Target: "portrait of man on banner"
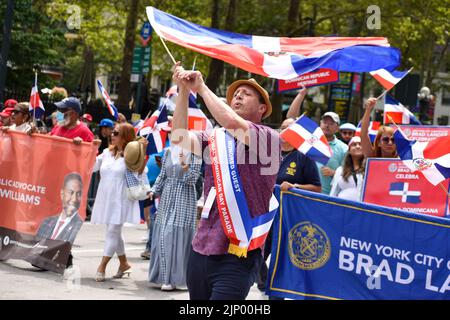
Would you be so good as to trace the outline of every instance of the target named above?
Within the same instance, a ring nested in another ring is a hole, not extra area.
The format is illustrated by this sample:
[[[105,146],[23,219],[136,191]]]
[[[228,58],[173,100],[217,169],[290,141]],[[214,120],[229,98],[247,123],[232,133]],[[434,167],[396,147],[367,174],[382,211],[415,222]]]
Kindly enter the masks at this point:
[[[73,244],[77,234],[82,225],[83,221],[78,212],[81,203],[83,188],[83,184],[81,174],[73,172],[66,175],[60,192],[62,207],[61,212],[55,215],[50,216],[43,220],[36,235],[38,238],[67,241]]]

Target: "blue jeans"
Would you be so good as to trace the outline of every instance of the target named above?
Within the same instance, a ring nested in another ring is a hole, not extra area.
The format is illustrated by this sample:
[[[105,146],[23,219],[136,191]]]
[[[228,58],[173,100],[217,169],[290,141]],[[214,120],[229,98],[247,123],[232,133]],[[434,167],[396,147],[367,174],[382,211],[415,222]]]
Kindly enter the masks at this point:
[[[191,300],[245,300],[251,287],[255,281],[262,258],[261,249],[249,251],[246,258],[240,258],[231,254],[204,256],[191,249],[187,270],[187,284]]]

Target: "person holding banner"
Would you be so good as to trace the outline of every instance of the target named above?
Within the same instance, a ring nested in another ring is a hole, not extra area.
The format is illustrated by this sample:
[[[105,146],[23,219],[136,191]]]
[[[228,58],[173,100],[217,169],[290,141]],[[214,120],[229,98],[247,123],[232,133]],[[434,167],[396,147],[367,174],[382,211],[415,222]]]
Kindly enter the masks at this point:
[[[272,113],[272,106],[267,91],[253,79],[236,81],[228,86],[226,104],[207,87],[200,72],[196,71],[185,71],[178,63],[175,67],[173,78],[179,89],[173,121],[172,143],[180,145],[184,148],[199,155],[205,150],[205,160],[209,165],[205,165],[205,192],[206,200],[199,225],[193,241],[187,272],[187,281],[190,298],[194,300],[244,300],[256,278],[257,273],[262,260],[262,249],[278,205],[271,197],[280,163],[280,145],[279,134],[270,128],[260,123]],[[207,132],[197,133],[187,132],[188,100],[191,90],[200,94],[213,117],[223,127]]]
[[[82,141],[88,142],[92,142],[94,140],[94,136],[90,129],[83,123],[79,120],[81,111],[81,106],[80,102],[77,98],[73,97],[69,97],[62,100],[62,101],[55,103],[58,111],[57,112],[58,125],[53,128],[50,135],[58,136],[70,139],[76,144],[81,144]]]
[[[388,126],[380,126],[377,133],[374,143],[372,144],[369,137],[368,132],[369,125],[370,121],[370,117],[371,113],[375,106],[377,99],[375,98],[369,98],[365,105],[365,112],[361,121],[361,144],[364,155],[367,158],[371,157],[384,158],[398,158],[396,146],[394,138],[394,129]]]
[[[360,198],[363,184],[365,165],[364,157],[361,146],[361,138],[357,136],[348,141],[349,150],[344,159],[344,164],[336,169],[336,172],[332,181],[332,187],[329,195],[332,196],[355,201],[360,201]]]
[[[136,224],[140,224],[140,213],[138,201],[129,200],[126,195],[127,184],[125,179],[125,173],[127,166],[124,157],[124,152],[127,145],[131,142],[136,140],[136,136],[134,128],[131,124],[126,123],[116,125],[112,133],[111,140],[111,146],[98,156],[93,171],[100,171],[101,178],[92,212],[91,223],[96,224],[107,224],[107,230],[105,243],[104,254],[100,264],[97,269],[95,279],[98,283],[105,281],[105,273],[107,265],[115,253],[118,256],[120,263],[118,270],[114,278],[121,278],[125,275],[130,275],[131,269],[125,254],[124,241],[122,235],[122,227],[125,222]],[[136,167],[132,168],[140,174],[144,173],[145,165],[144,153],[138,157]],[[147,142],[146,138],[142,141],[144,147]]]
[[[12,130],[28,133],[31,133],[32,127],[29,122],[30,122],[29,103],[25,102],[20,102],[22,103],[17,103],[12,111],[11,119],[13,125],[1,127],[3,131]]]

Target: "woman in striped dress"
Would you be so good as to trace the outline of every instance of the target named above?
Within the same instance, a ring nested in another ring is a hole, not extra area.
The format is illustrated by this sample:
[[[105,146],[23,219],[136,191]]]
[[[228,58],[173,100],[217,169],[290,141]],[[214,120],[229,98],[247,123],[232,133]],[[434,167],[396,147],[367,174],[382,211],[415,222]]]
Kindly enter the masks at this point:
[[[201,173],[202,159],[185,151],[174,145],[166,150],[163,157],[161,171],[152,189],[152,197],[161,197],[157,210],[151,245],[149,276],[149,282],[161,284],[161,290],[173,290],[177,287],[183,289],[186,285],[186,272],[191,243],[195,233],[197,209],[197,195],[195,185]]]

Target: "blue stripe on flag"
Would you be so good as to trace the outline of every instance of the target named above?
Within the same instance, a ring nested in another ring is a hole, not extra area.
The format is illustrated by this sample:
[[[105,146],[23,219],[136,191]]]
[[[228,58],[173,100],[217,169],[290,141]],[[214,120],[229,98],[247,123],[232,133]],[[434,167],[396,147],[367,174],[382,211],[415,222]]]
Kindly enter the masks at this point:
[[[306,156],[310,157],[314,161],[322,163],[324,165],[326,165],[329,160],[329,158],[317,149],[315,147],[311,147],[309,151],[306,154]]]
[[[302,117],[296,121],[297,124],[301,126],[309,132],[312,133],[318,128],[318,125],[314,121],[309,118],[305,116]]]
[[[304,58],[300,56],[292,55],[291,58],[291,62],[297,74],[303,74],[321,68],[328,68],[340,71],[355,72],[366,72],[380,69],[393,70],[399,66],[401,54],[397,48],[390,47],[363,45],[356,45],[332,51],[320,57],[308,58]]]
[[[404,187],[404,183],[402,182],[398,182],[394,183],[391,183],[390,186],[390,191],[403,191]]]
[[[406,160],[413,159],[412,148],[412,146],[417,142],[412,140],[408,140],[403,134],[401,130],[396,130],[394,134],[394,138],[396,145],[397,148],[397,152],[402,160]]]
[[[153,7],[154,16],[156,22],[160,24],[188,34],[192,36],[203,37],[209,37],[224,44],[240,44],[248,47],[252,47],[252,36],[248,35],[240,34],[201,26],[187,21],[154,8]]]
[[[416,204],[421,203],[420,196],[407,196],[406,201],[408,203]]]
[[[446,178],[450,178],[450,168],[446,167],[443,166],[438,163],[434,163],[435,166],[438,171]]]

